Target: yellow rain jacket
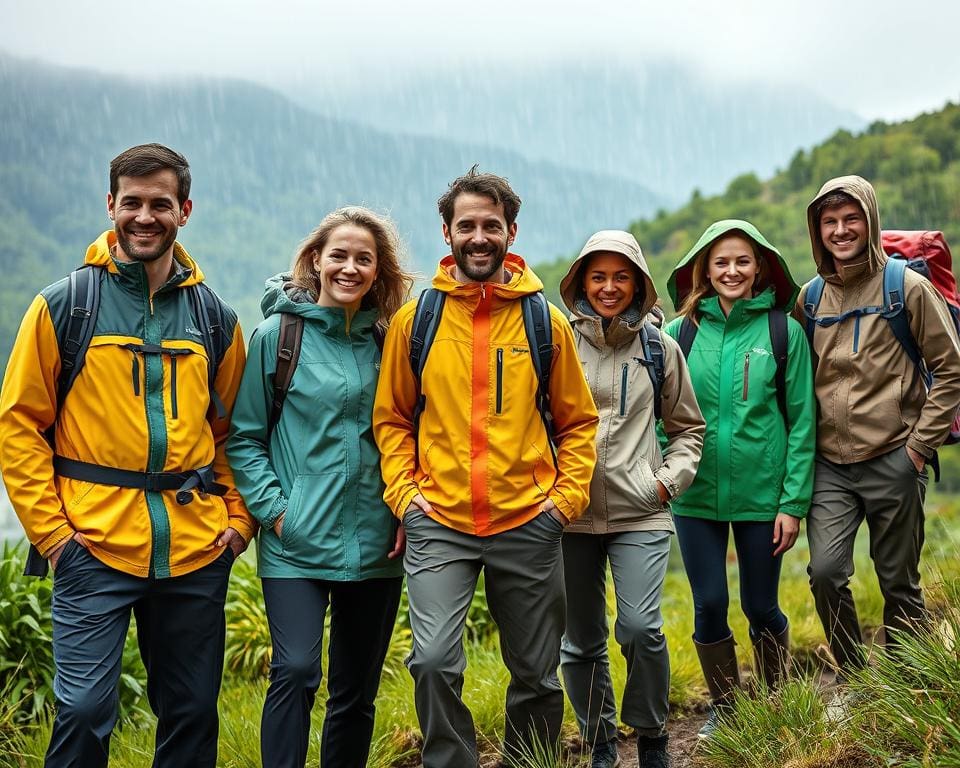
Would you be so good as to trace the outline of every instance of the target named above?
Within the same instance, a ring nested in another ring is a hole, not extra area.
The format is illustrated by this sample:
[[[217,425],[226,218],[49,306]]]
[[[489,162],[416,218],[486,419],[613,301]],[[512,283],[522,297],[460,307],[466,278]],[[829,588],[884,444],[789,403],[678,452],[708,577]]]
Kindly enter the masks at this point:
[[[215,545],[218,536],[231,526],[249,541],[255,526],[236,490],[224,453],[230,414],[245,362],[242,334],[234,313],[224,305],[224,331],[231,342],[218,369],[214,388],[228,413],[220,419],[210,400],[206,351],[191,310],[187,287],[203,280],[203,273],[179,244],[175,244],[175,270],[171,278],[150,297],[146,274],[141,263],[121,263],[110,257],[116,235],[109,230],[88,248],[85,263],[105,269],[93,337],[82,368],[57,415],[56,385],[61,363],[57,334],[62,331],[71,305],[67,278],[50,286],[34,299],[22,322],[7,368],[0,397],[0,466],[10,499],[30,541],[45,556],[79,530],[89,543],[91,553],[108,566],[135,576],[164,578],[192,572],[215,560],[223,550]],[[177,504],[175,491],[146,491],[82,481],[54,475],[53,452],[44,435],[53,424],[56,453],[68,459],[137,472],[187,472],[213,463],[215,479],[229,489],[224,497],[194,493],[190,504]],[[140,344],[182,350],[178,355],[146,354],[136,349]]]
[[[410,336],[417,301],[410,301],[396,314],[386,338],[374,412],[374,432],[382,455],[381,468],[386,487],[384,500],[399,518],[418,492],[432,505],[436,522],[466,533],[485,536],[519,527],[536,516],[542,504],[550,498],[561,514],[572,521],[585,510],[596,456],[595,440],[598,416],[579,361],[571,327],[558,308],[550,307],[554,348],[550,392],[557,444],[557,466],[534,398],[538,384],[523,323],[520,297],[543,289],[542,283],[518,255],[508,254],[504,264],[511,274],[509,283],[460,283],[451,276],[456,262],[451,255],[441,261],[432,285],[447,294],[442,316],[421,378],[426,404],[420,419],[419,440],[414,439],[412,416],[417,397],[416,381],[409,358]]]

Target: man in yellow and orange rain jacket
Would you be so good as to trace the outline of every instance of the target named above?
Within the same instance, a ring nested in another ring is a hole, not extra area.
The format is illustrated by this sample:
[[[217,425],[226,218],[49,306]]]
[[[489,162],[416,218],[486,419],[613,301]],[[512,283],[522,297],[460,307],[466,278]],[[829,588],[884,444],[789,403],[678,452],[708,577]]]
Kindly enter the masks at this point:
[[[26,312],[9,361],[0,398],[0,465],[9,497],[31,543],[54,566],[53,614],[57,712],[45,765],[105,766],[116,712],[120,660],[131,609],[136,616],[140,646],[149,677],[151,704],[159,718],[155,766],[215,765],[218,697],[223,657],[225,592],[231,564],[253,534],[254,525],[237,492],[224,453],[230,413],[244,364],[243,338],[234,312],[220,302],[223,355],[211,387],[201,322],[191,296],[204,275],[175,238],[191,212],[189,168],[184,157],[161,145],[142,145],[124,152],[112,161],[108,213],[116,225],[88,248],[85,263],[101,287],[90,343],[78,375],[60,404],[57,391],[68,319],[77,305],[67,278],[44,289]],[[200,483],[190,490],[182,482],[189,478]]]
[[[542,283],[520,257],[507,252],[517,232],[516,216],[521,202],[504,179],[474,170],[453,182],[440,202],[444,236],[453,253],[441,261],[432,285],[446,296],[418,389],[409,353],[416,300],[399,310],[386,337],[374,416],[387,504],[402,521],[407,543],[405,557],[413,646],[408,665],[415,682],[415,699],[424,741],[424,768],[477,765],[476,740],[471,717],[460,696],[465,661],[461,642],[466,615],[482,568],[490,611],[499,628],[504,658],[512,677],[507,693],[504,753],[515,759],[536,737],[542,745],[557,742],[564,704],[556,673],[564,618],[560,538],[564,525],[584,512],[596,457],[595,438],[598,416],[581,368],[570,325],[557,308],[549,307],[554,349],[549,391],[556,446],[556,461],[535,399],[538,385],[521,309],[521,297],[542,290]],[[414,410],[421,391],[426,401],[415,435]]]

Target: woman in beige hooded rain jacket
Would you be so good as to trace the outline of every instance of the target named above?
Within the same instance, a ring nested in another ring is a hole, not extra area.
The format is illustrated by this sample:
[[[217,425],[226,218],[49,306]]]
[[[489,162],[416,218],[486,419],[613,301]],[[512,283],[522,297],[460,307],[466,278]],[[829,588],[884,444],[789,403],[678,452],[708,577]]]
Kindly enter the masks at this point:
[[[661,414],[667,441],[663,453],[657,439],[653,385],[639,334],[658,296],[636,239],[625,231],[600,231],[591,237],[561,283],[562,299],[570,311],[581,362],[600,416],[597,443],[598,458],[590,489],[590,507],[564,532],[563,547],[568,617],[561,649],[561,672],[585,742],[593,744],[593,766],[617,766],[617,719],[607,651],[606,566],[610,562],[617,600],[615,636],[627,661],[627,675],[620,715],[623,721],[637,730],[641,766],[667,766],[666,731],[670,669],[660,605],[673,527],[669,502],[694,481],[705,428],[681,351],[675,341],[663,334],[664,378],[661,394]]]

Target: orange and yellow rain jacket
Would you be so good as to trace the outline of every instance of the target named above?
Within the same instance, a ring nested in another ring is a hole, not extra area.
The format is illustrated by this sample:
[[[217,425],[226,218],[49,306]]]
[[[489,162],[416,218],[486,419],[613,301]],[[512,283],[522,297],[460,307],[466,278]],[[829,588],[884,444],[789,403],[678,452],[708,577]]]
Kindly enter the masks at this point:
[[[512,275],[508,283],[460,283],[452,277],[455,262],[451,255],[441,261],[432,285],[447,294],[442,316],[421,378],[426,407],[420,417],[419,436],[414,435],[412,416],[419,392],[409,358],[410,336],[417,301],[408,302],[393,319],[385,341],[373,419],[386,489],[383,499],[399,518],[418,492],[432,505],[436,522],[466,533],[484,537],[521,526],[537,515],[542,504],[549,498],[567,519],[575,519],[586,509],[590,482],[596,458],[595,440],[598,416],[579,361],[571,327],[558,308],[550,307],[554,348],[550,387],[551,409],[555,424],[557,458],[555,467],[548,438],[534,398],[538,384],[523,323],[520,297],[543,289],[542,283],[518,255],[509,254],[503,264]]]
[[[0,396],[0,467],[11,502],[32,544],[45,556],[79,530],[89,543],[91,553],[108,566],[136,576],[162,578],[187,574],[215,560],[223,550],[214,543],[229,526],[250,540],[255,526],[236,490],[224,451],[231,411],[245,362],[242,333],[234,313],[224,306],[225,331],[232,340],[218,369],[214,387],[227,413],[221,418],[210,401],[206,352],[184,288],[204,280],[201,270],[178,243],[175,247],[175,271],[168,281],[151,296],[142,264],[117,262],[110,255],[116,236],[109,230],[87,249],[85,263],[108,270],[101,284],[100,305],[85,363],[57,414],[56,386],[61,362],[58,340],[71,306],[67,279],[47,287],[32,302],[22,322],[7,367]],[[190,504],[177,504],[175,491],[147,491],[88,482],[55,475],[52,463],[54,452],[44,435],[53,425],[55,452],[68,459],[139,472],[184,472],[213,464],[215,479],[229,489],[223,497],[194,493]],[[181,351],[178,355],[144,354],[133,347],[150,344]]]

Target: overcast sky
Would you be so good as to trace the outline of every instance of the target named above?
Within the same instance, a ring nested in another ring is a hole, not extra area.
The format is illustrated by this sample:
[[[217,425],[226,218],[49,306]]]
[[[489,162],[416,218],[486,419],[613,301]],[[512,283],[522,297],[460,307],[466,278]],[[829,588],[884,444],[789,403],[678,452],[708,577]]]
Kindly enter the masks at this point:
[[[594,0],[590,2],[527,0],[268,0],[161,0],[155,3],[78,0],[0,0],[0,50],[57,63],[159,79],[227,75],[269,83],[358,68],[396,72],[410,66],[437,67],[458,59],[511,59],[543,62],[568,57],[611,57],[628,61],[669,57],[719,78],[756,79],[802,85],[868,119],[908,117],[960,99],[960,2],[956,0],[837,0],[729,0],[720,3],[703,0]]]

